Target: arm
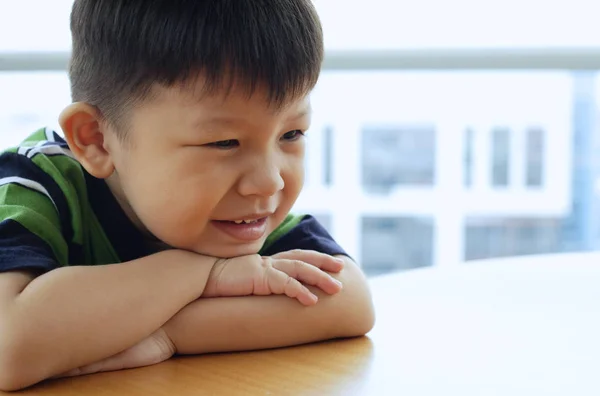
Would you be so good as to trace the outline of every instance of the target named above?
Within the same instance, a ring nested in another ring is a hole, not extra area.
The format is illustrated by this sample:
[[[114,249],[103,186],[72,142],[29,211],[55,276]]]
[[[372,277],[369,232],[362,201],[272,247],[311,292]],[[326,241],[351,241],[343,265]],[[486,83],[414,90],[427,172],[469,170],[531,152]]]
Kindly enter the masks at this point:
[[[177,250],[171,250],[126,263],[115,265],[66,267],[57,269],[35,278],[32,274],[21,272],[9,272],[0,274],[0,389],[7,390],[19,389],[60,373],[113,355],[133,345],[152,333],[182,308],[202,294],[215,259]]]
[[[154,364],[169,358],[174,353],[174,346],[161,326],[182,308],[202,295],[211,297],[232,296],[283,294],[303,304],[311,305],[317,302],[311,298],[312,292],[300,282],[316,286],[328,293],[337,293],[340,287],[331,276],[317,266],[338,272],[344,264],[324,255],[318,256],[316,263],[308,264],[297,259],[275,258],[263,258],[257,255],[244,256],[231,259],[217,259],[186,252],[172,250],[125,264],[96,267],[71,267],[55,270],[28,283],[30,276],[20,273],[0,274],[0,289],[6,292],[0,295],[0,353],[0,388],[13,390],[21,388],[47,378],[116,370]]]
[[[374,324],[374,313],[369,290],[364,276],[356,264],[344,256],[345,268],[333,276],[341,281],[344,286],[341,292],[333,295],[327,295],[311,288],[319,297],[319,303],[310,307],[304,307],[292,299],[282,296],[261,296],[210,298],[203,298],[188,305],[170,320],[163,327],[175,346],[178,353],[190,354],[261,349],[288,346],[330,339],[363,335],[370,331]]]

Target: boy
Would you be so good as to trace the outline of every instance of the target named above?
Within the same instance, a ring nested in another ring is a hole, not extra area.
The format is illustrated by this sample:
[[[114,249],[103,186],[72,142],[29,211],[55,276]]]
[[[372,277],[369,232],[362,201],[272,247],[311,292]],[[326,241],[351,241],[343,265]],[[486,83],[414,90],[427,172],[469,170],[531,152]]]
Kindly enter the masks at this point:
[[[59,117],[65,140],[51,130],[41,129],[21,146],[0,155],[0,390],[20,389],[49,378],[152,365],[175,355],[269,348],[365,334],[373,327],[373,310],[365,278],[355,264],[312,217],[289,214],[303,184],[304,140],[310,117],[308,95],[317,81],[323,54],[321,26],[310,0],[75,0],[71,17],[73,45],[70,73],[73,101]]]

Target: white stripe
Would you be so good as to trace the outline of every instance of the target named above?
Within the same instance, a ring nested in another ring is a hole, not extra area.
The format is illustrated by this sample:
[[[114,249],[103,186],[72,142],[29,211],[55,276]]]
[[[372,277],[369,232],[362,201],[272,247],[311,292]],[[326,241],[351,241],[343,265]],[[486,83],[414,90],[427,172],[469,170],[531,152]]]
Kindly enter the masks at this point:
[[[69,157],[75,159],[75,157],[71,151],[63,148],[57,145],[47,145],[45,146],[37,147],[28,152],[27,155],[28,158],[33,158],[37,154],[41,153],[47,155],[64,155]]]
[[[49,129],[51,128],[46,127],[45,129],[45,133],[47,141],[51,142],[55,142],[56,141],[54,135],[53,130]]]
[[[18,154],[21,155],[26,155],[28,150],[34,146],[27,145],[23,145],[18,148]]]
[[[26,142],[19,146],[18,150],[18,154],[22,155],[26,155],[28,151],[35,147],[38,147],[46,143],[46,141],[39,141],[34,146],[33,142]]]
[[[39,192],[47,196],[51,201],[57,210],[58,209],[55,203],[47,190],[39,183],[35,181],[19,177],[9,177],[0,179],[0,186],[11,184],[17,184]]]
[[[40,141],[32,147],[31,145],[25,153],[25,155],[28,155],[34,148],[41,147],[48,142],[45,141]]]

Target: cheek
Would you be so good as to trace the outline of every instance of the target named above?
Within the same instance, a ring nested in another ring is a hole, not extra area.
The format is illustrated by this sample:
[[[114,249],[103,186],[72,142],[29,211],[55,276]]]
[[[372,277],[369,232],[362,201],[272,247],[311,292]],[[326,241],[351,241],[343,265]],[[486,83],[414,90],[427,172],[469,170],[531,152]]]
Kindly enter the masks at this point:
[[[124,177],[124,189],[128,199],[134,211],[147,228],[159,238],[159,234],[171,234],[176,230],[185,229],[189,223],[197,223],[203,218],[208,216],[217,202],[218,187],[198,172],[194,172],[189,168],[185,171],[176,166],[157,163],[153,166],[139,167],[130,170]],[[205,186],[213,186],[210,190]]]
[[[215,206],[212,197],[195,188],[186,188],[173,181],[169,184],[146,195],[138,195],[135,208],[141,221],[151,234],[169,245],[177,247],[184,247],[197,240],[204,229],[205,221],[209,218]]]
[[[282,176],[285,182],[285,190],[288,190],[288,193],[299,193],[303,186],[305,177],[304,160],[303,158],[295,158],[289,162],[287,166],[282,173]]]

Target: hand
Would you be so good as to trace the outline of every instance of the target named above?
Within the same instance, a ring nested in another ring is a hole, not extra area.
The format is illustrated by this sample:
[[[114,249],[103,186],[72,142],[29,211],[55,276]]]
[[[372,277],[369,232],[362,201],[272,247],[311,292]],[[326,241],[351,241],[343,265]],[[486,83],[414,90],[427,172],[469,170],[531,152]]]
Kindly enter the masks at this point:
[[[113,356],[107,358],[95,363],[71,370],[53,378],[70,377],[110,371],[114,371],[147,366],[159,363],[169,359],[174,355],[176,351],[174,343],[170,339],[164,330],[161,328],[135,345]]]
[[[258,255],[250,255],[217,261],[212,270],[202,296],[207,297],[214,297],[283,294],[296,299],[304,305],[315,305],[319,298],[301,283],[303,283],[317,287],[329,294],[335,294],[341,290],[342,284],[326,272],[339,272],[343,267],[343,261],[334,257],[313,251],[301,250],[296,250],[277,254],[269,257],[262,257]]]

